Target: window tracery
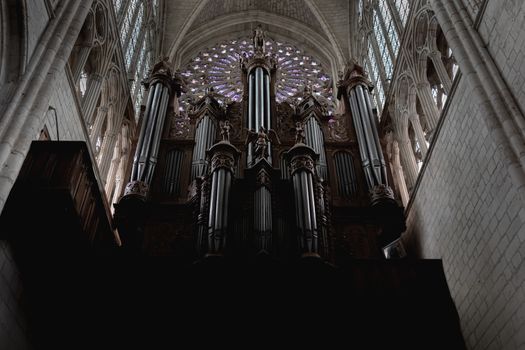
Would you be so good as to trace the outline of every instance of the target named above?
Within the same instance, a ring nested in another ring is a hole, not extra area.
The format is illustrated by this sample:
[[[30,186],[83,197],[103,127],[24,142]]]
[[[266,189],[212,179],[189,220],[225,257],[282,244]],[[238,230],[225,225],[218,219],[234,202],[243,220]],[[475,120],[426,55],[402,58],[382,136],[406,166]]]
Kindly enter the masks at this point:
[[[217,93],[230,100],[238,102],[242,100],[242,86],[239,62],[240,58],[253,52],[253,46],[250,39],[239,39],[221,42],[205,51],[200,52],[198,56],[192,59],[181,74],[186,78],[188,90],[186,95],[190,99],[201,98],[204,94],[206,88],[211,87]],[[301,92],[304,86],[310,86],[315,95],[331,109],[333,100],[330,76],[326,73],[318,60],[292,45],[279,41],[268,39],[265,43],[265,49],[268,54],[273,56],[278,63],[278,67],[276,79],[276,102],[293,101],[292,97]],[[218,102],[223,103],[220,97]]]

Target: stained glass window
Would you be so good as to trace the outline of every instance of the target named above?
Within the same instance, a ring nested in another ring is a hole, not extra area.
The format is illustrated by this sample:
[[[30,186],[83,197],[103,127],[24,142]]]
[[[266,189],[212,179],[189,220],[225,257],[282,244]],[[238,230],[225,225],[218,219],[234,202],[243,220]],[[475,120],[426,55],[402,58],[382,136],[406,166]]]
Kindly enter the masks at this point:
[[[375,89],[372,92],[372,100],[376,107],[377,107],[379,115],[380,115],[380,111],[382,106],[381,104],[381,100],[379,99],[378,92],[379,88],[377,86],[377,67],[373,68],[371,68],[371,63],[370,65],[369,60],[368,58],[365,62],[365,69],[368,73],[369,74],[369,78],[374,85],[376,85]]]
[[[393,70],[393,62],[387,47],[387,42],[382,30],[380,22],[377,11],[374,11],[374,32],[375,36],[378,46],[379,50],[380,58],[383,63],[387,79],[391,78]]]
[[[138,15],[130,38],[126,49],[125,60],[126,65],[126,69],[129,70],[132,60],[134,52],[135,52],[139,36],[141,32],[144,13],[144,8],[142,4],[140,6]]]
[[[363,13],[363,0],[359,0],[358,3],[358,17],[360,23],[362,21]]]
[[[120,36],[122,47],[125,48],[126,44],[126,40],[133,23],[135,11],[137,7],[138,1],[139,0],[131,0],[131,1],[127,9],[125,18],[124,18],[120,32]]]
[[[384,100],[384,96],[385,94],[381,78],[380,77],[377,60],[371,43],[369,43],[368,56],[370,62],[370,66],[369,73],[372,80],[376,87],[375,90],[375,94],[377,105],[380,109]]]
[[[385,0],[379,4],[380,11],[382,18],[382,20],[386,34],[388,38],[393,51],[391,55],[394,60],[399,50],[399,39],[397,31],[388,6]]]
[[[240,59],[243,55],[251,55],[253,51],[252,40],[246,39],[231,40],[220,43],[199,53],[197,57],[193,58],[182,72],[187,82],[188,91],[187,96],[197,98],[203,97],[207,86],[212,87],[215,92],[234,101],[242,101],[243,88],[241,80]],[[302,91],[305,85],[311,86],[313,91],[323,102],[328,104],[328,108],[332,109],[332,93],[330,76],[326,73],[318,60],[292,45],[279,41],[267,40],[265,44],[267,53],[274,56],[278,64],[276,80],[276,102],[293,101],[292,97]]]
[[[402,22],[403,26],[405,26],[407,21],[410,8],[410,5],[409,0],[394,0],[394,3],[400,18]]]
[[[114,0],[113,2],[114,4],[115,12],[117,16],[118,17],[122,7],[124,0]]]

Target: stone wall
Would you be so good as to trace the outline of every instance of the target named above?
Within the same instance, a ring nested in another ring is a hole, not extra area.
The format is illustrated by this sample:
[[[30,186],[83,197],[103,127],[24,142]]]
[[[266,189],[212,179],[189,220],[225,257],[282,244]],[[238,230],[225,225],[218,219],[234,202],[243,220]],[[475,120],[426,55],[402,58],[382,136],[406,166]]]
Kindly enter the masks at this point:
[[[427,166],[421,176],[419,187],[412,200],[412,204],[408,211],[408,230],[405,236],[412,252],[423,258],[442,258],[449,286],[459,313],[465,339],[470,349],[515,349],[525,345],[525,200],[517,195],[517,190],[509,175],[503,153],[497,140],[493,139],[483,117],[485,103],[464,78],[460,78],[454,93],[449,100],[449,108],[444,113],[442,126],[435,140]],[[525,106],[525,84],[523,62],[525,58],[525,29],[523,25],[525,6],[522,2],[490,0],[480,24],[480,32],[498,68],[520,107]]]
[[[489,0],[486,9],[480,22],[478,31],[500,72],[514,96],[523,112],[525,109],[525,67],[524,63],[525,55],[525,4],[523,1],[509,0],[503,1],[493,0]]]
[[[41,129],[46,126],[52,140],[56,140],[56,120],[58,118],[58,129],[60,140],[65,140],[86,141],[86,136],[82,124],[83,123],[80,108],[76,101],[75,91],[66,73],[67,67],[65,67],[57,77],[54,90],[49,102],[49,106],[55,108],[58,117],[55,119],[54,111],[50,110],[46,113]],[[39,129],[35,138],[37,138],[40,131]]]
[[[26,4],[27,8],[26,10],[27,16],[27,50],[28,60],[30,59],[38,43],[40,37],[49,21],[49,16],[44,1],[40,0],[26,0]]]

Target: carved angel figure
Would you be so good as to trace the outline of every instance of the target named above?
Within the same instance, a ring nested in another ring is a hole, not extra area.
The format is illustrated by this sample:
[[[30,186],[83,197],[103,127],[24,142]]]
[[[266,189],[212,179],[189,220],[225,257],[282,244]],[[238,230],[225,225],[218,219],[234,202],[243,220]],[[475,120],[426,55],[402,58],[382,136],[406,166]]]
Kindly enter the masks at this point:
[[[230,141],[230,135],[231,125],[229,120],[224,120],[226,121],[220,121],[220,132],[222,137],[222,141]]]
[[[295,124],[295,128],[291,129],[294,131],[295,131],[295,142],[296,144],[301,143],[305,143],[305,137],[306,139],[303,123],[301,122],[296,122]]]
[[[267,131],[262,125],[257,133],[253,130],[248,130],[247,136],[245,144],[247,145],[251,142],[256,141],[255,151],[255,155],[256,159],[265,158],[269,157],[268,150],[268,142],[275,142],[279,144],[281,143],[279,138],[275,131],[271,129]]]
[[[255,28],[254,33],[253,42],[254,48],[256,52],[265,52],[265,48],[264,43],[265,39],[264,32],[261,26],[259,25]]]

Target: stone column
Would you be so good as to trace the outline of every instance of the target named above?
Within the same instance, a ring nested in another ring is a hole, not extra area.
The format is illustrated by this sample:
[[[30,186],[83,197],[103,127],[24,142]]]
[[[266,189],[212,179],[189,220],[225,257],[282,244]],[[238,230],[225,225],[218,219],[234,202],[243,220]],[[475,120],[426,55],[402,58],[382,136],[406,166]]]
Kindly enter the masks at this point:
[[[92,46],[90,45],[83,45],[80,49],[78,55],[77,61],[75,65],[73,72],[72,70],[73,81],[76,83],[80,78],[81,73],[88,59],[90,52],[91,54]]]
[[[444,64],[441,58],[441,52],[437,50],[435,50],[430,53],[429,57],[430,57],[433,63],[439,78],[443,86],[444,90],[447,95],[449,95],[452,86],[452,82],[451,79],[448,74]]]
[[[105,191],[107,196],[109,200],[111,200],[110,196],[112,192],[116,185],[116,175],[119,167],[119,163],[121,158],[121,142],[122,142],[120,134],[118,134],[114,149],[112,153],[112,156],[107,176],[106,175]]]
[[[101,133],[102,127],[107,117],[108,112],[109,108],[105,106],[101,106],[97,108],[97,110],[96,117],[92,126],[90,133],[90,137],[89,137],[93,148],[95,148],[96,144],[96,142]]]
[[[425,158],[428,151],[428,147],[427,145],[425,136],[420,122],[419,115],[416,113],[412,113],[409,117],[410,122],[413,127],[415,134],[417,140],[422,154],[422,158],[424,159]]]
[[[93,117],[100,94],[104,78],[102,75],[95,73],[89,76],[87,90],[83,98],[82,103],[82,108],[85,120],[87,125],[91,125],[93,122]]]
[[[99,171],[100,175],[104,182],[104,186],[107,182],[107,178],[112,159],[114,155],[115,147],[118,137],[118,133],[111,131],[106,132],[101,148],[99,159]]]
[[[417,85],[417,95],[420,101],[422,109],[425,114],[427,118],[429,130],[433,131],[435,128],[439,119],[439,112],[437,108],[436,103],[434,100],[429,82],[425,78],[425,82],[419,82]]]
[[[412,189],[416,182],[418,174],[417,164],[409,137],[408,133],[408,129],[407,120],[403,120],[407,116],[402,114],[394,124],[394,133],[395,139],[399,146],[400,154],[400,158],[403,169],[405,176],[406,185],[409,191]]]
[[[487,126],[493,139],[498,141],[509,173],[516,187],[525,195],[525,157],[521,156],[525,153],[525,118],[497,67],[492,57],[478,32],[473,28],[471,19],[464,5],[452,0],[429,0],[430,5],[433,9],[449,45],[459,65],[460,70],[463,76],[468,81],[469,88],[473,90],[483,108],[483,112],[480,116]]]
[[[0,120],[0,176],[3,180],[0,184],[0,211],[2,210],[6,199],[22,166],[23,162],[37,131],[41,129],[47,111],[49,107],[49,101],[56,88],[56,77],[62,73],[87,15],[91,9],[92,0],[71,0],[58,7],[54,17],[50,19],[26,67],[24,74],[16,84],[11,99],[3,108],[3,114]]]
[[[409,195],[404,176],[403,170],[400,161],[399,147],[397,141],[394,140],[392,144],[392,153],[393,151],[392,160],[393,174],[397,184],[399,192],[403,205],[407,206],[409,199]]]

